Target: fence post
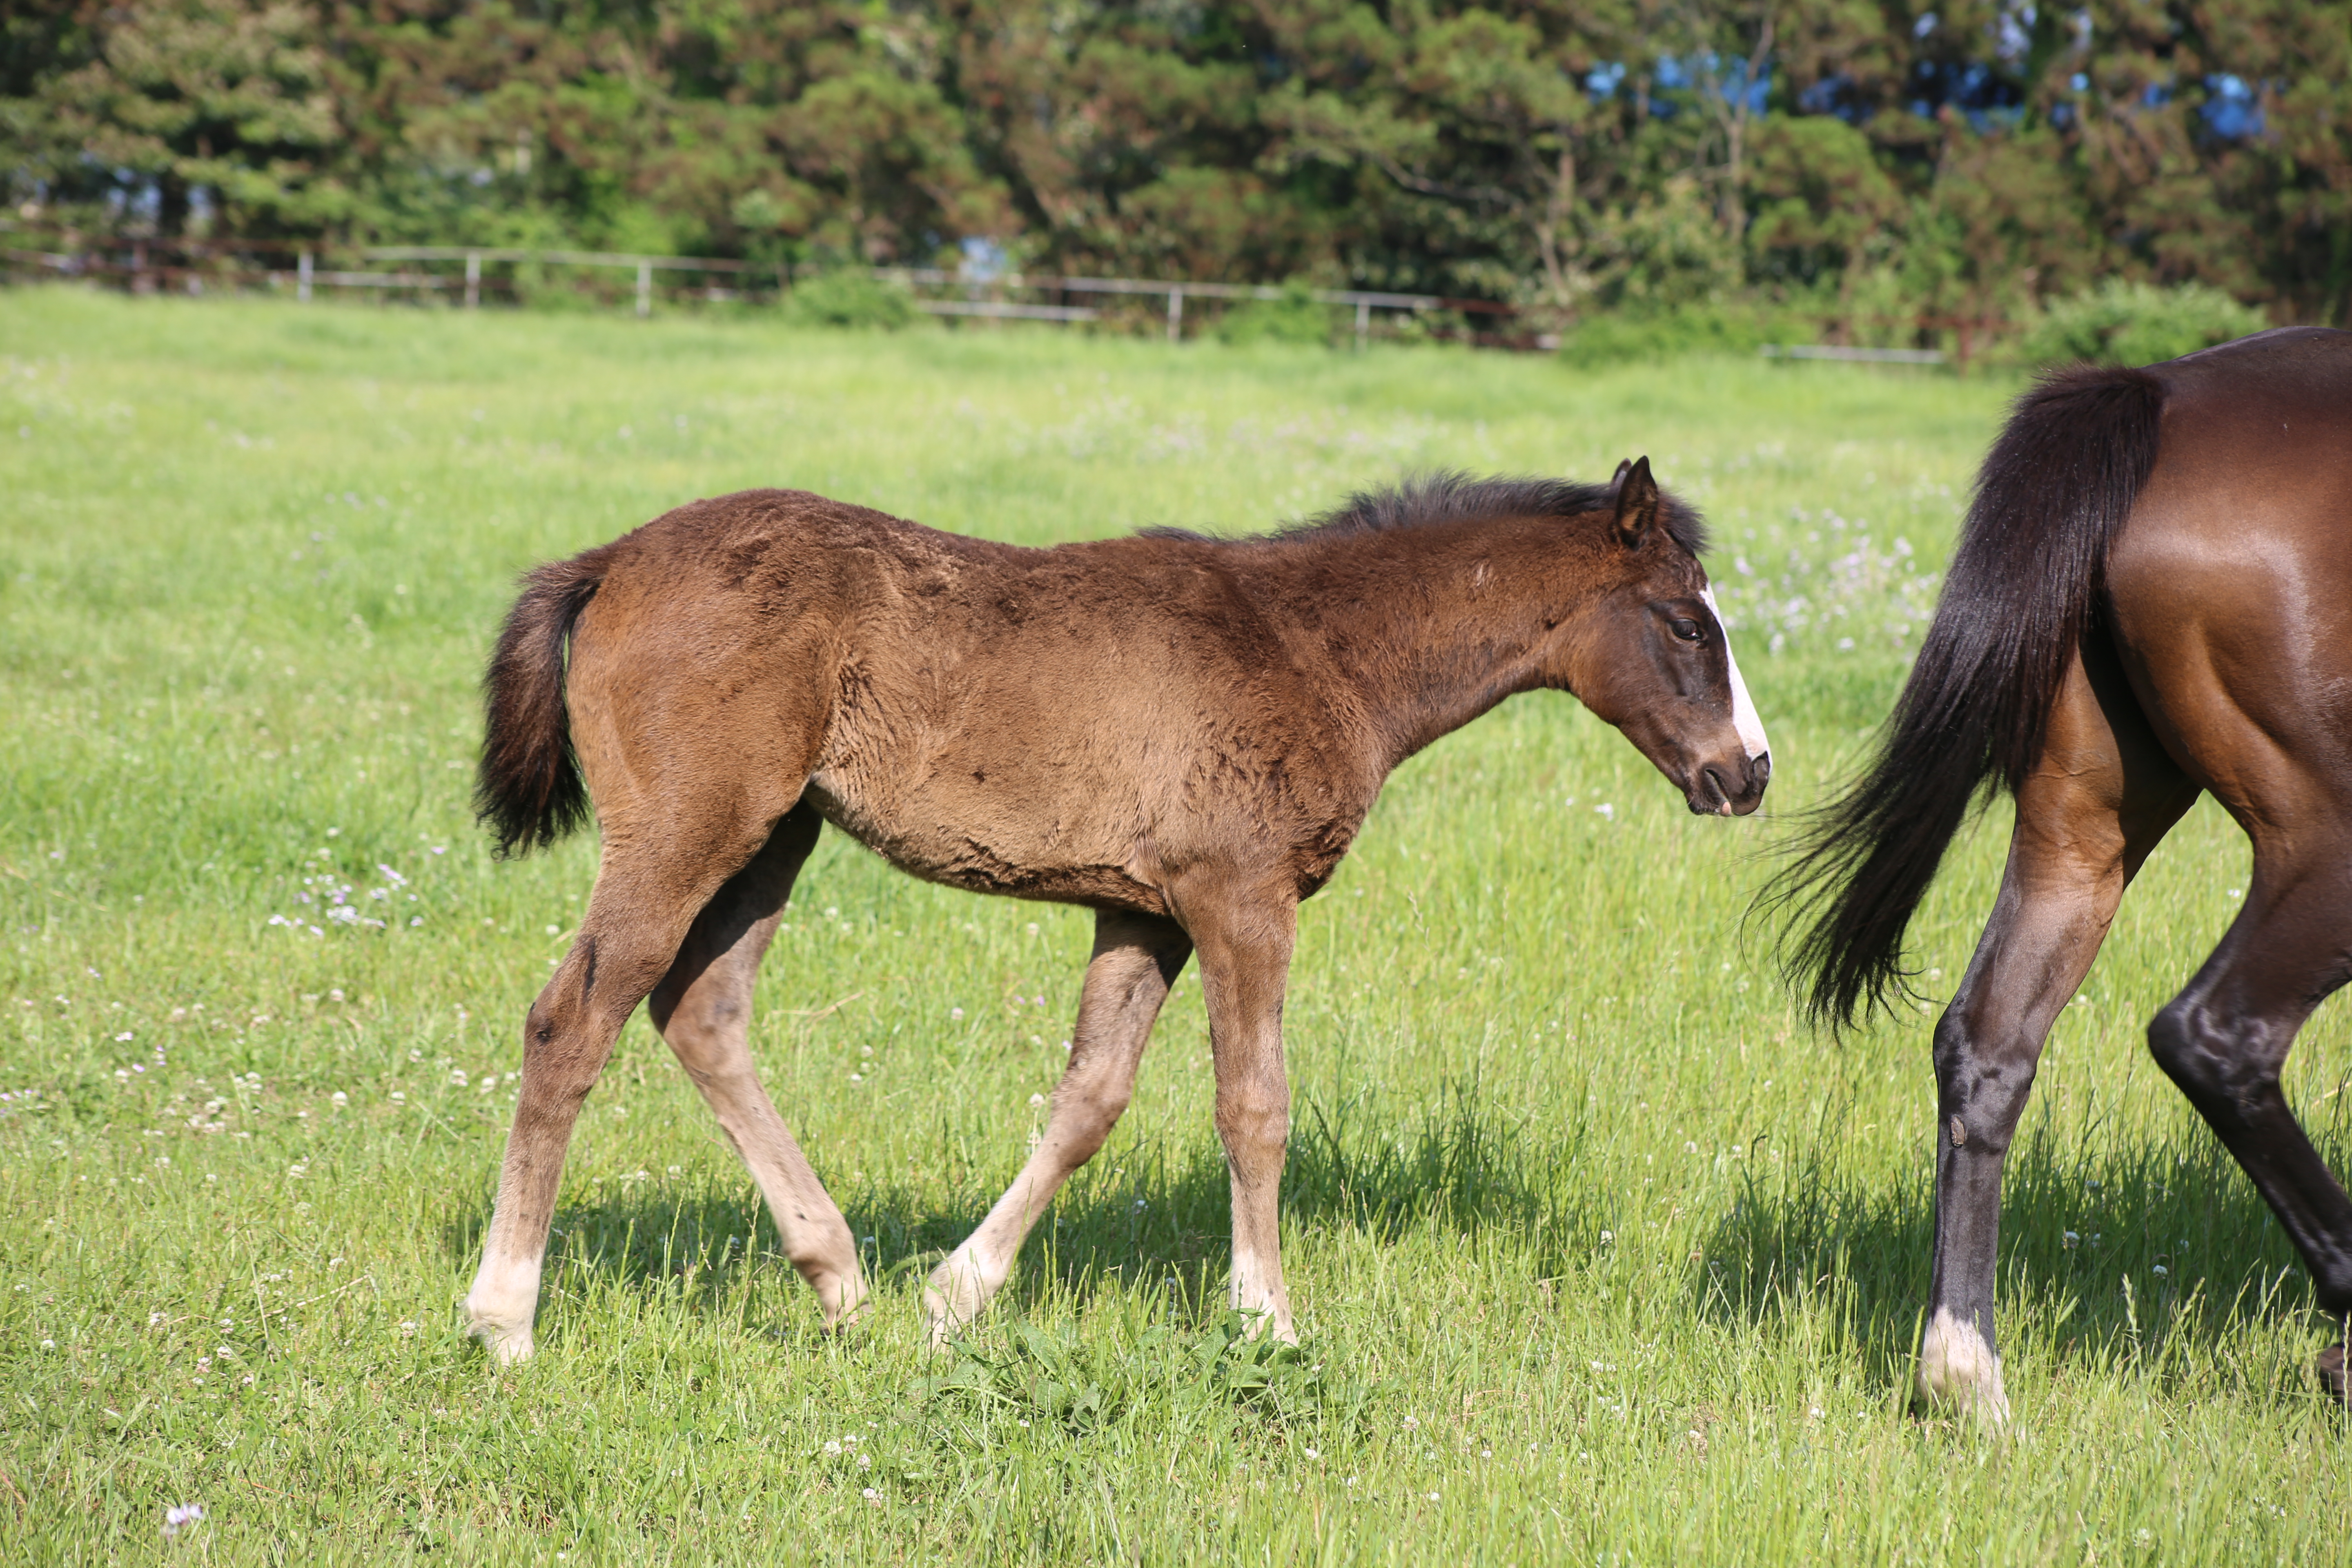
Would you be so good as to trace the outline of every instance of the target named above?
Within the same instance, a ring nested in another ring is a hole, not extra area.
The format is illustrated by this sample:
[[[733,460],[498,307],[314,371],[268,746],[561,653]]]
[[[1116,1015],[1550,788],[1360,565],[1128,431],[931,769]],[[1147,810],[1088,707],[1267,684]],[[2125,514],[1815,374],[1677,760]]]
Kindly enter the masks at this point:
[[[480,267],[481,259],[479,252],[468,251],[466,260],[466,282],[464,302],[466,309],[478,309],[479,299]]]
[[[650,312],[652,284],[652,268],[649,262],[641,261],[637,268],[636,284],[636,315],[641,319],[648,317]]]
[[[298,301],[306,303],[311,300],[313,268],[313,257],[310,249],[305,248],[299,251],[298,268]]]
[[[1167,337],[1171,343],[1180,342],[1181,339],[1183,306],[1183,292],[1181,287],[1171,287],[1169,291],[1167,311]]]
[[[1360,353],[1364,351],[1368,342],[1370,320],[1370,301],[1359,300],[1357,306],[1355,322],[1356,350]]]

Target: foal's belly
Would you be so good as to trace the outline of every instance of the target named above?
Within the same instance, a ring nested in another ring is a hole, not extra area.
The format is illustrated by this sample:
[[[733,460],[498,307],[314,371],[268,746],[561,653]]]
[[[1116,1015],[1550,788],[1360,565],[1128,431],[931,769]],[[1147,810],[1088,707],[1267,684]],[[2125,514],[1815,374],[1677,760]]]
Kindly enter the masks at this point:
[[[1119,908],[1157,914],[1169,912],[1150,853],[1150,835],[1139,823],[1123,832],[1106,819],[1102,802],[1021,800],[977,787],[950,791],[919,782],[884,781],[824,769],[810,778],[804,795],[826,820],[912,876],[971,891],[1099,908]]]

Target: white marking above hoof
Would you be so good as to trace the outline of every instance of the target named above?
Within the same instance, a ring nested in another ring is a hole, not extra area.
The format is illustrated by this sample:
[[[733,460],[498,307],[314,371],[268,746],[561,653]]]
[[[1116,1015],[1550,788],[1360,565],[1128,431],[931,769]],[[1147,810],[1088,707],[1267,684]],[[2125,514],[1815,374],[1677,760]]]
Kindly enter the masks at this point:
[[[2011,1414],[2003,1385],[2000,1359],[1974,1326],[1954,1317],[1948,1309],[1939,1307],[1922,1337],[1916,1384],[1920,1399],[1930,1406],[1953,1409],[1995,1428],[2005,1424]]]
[[[928,1341],[934,1350],[944,1347],[949,1341],[977,1320],[1009,1270],[961,1247],[930,1273],[922,1300],[928,1322]]]

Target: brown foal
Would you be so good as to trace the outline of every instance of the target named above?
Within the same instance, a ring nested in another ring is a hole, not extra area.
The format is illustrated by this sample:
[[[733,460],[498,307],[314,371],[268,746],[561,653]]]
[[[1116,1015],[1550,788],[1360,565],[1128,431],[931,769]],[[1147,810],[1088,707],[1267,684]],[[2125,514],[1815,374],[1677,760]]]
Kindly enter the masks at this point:
[[[1216,1121],[1231,1166],[1233,1304],[1291,1337],[1276,1224],[1290,1108],[1280,1023],[1298,901],[1324,886],[1398,763],[1517,691],[1560,688],[1624,731],[1702,814],[1746,815],[1760,801],[1770,763],[1697,560],[1697,518],[1655,487],[1644,459],[1605,486],[1440,478],[1368,496],[1320,521],[1265,538],[1223,540],[1166,532],[1033,550],[963,538],[803,492],[752,491],[685,506],[605,546],[532,572],[492,658],[479,805],[506,853],[550,842],[594,808],[603,834],[599,875],[577,939],[528,1015],[520,1098],[481,1267],[466,1303],[472,1329],[501,1360],[530,1354],[543,1251],[571,1131],[626,1017],[644,1000],[767,1197],[785,1252],[838,1323],[866,1297],[852,1235],[759,1083],[747,1042],[755,972],[824,820],[917,876],[969,889],[1092,907],[1097,921],[1068,1064],[1035,1153],[977,1230],[932,1276],[925,1301],[935,1338],[971,1321],[1004,1279],[1026,1233],[1071,1173],[1097,1151],[1128,1102],[1147,1036],[1172,981],[1197,951],[1212,1030]]]
[[[1934,1268],[1916,1382],[1920,1398],[2000,1423],[2009,1408],[1992,1330],[2002,1168],[2052,1024],[2084,978],[2137,869],[2201,792],[2210,791],[2252,838],[2253,868],[2245,900],[2219,946],[2147,1030],[2151,1053],[2239,1162],[2302,1255],[2322,1310],[2352,1313],[2352,1201],[2300,1127],[2281,1089],[2281,1068],[2303,1020],[2352,975],[2352,333],[2294,327],[2142,369],[2073,367],[2026,395],[1987,459],[1933,625],[1871,769],[1823,817],[1775,895],[1812,913],[1790,956],[1816,1017],[1843,1024],[1901,986],[1906,926],[1982,786],[2006,787],[2017,806],[2004,883],[1972,960],[1933,1034],[1938,1097]],[[2322,1380],[2345,1395],[2342,1346],[2322,1353]]]

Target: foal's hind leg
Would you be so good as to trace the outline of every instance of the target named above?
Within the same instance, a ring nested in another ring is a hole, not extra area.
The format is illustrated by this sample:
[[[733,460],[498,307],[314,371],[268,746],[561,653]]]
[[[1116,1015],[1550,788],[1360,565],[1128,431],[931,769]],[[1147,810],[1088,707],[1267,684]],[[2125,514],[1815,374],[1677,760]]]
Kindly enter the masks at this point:
[[[777,929],[798,872],[819,836],[821,817],[805,803],[785,816],[754,859],[724,886],[698,916],[670,970],[648,999],[648,1013],[711,1108],[765,1196],[787,1258],[818,1294],[826,1323],[837,1324],[856,1312],[867,1295],[850,1228],[793,1140],[759,1079],[748,1047],[751,999],[760,963]]]
[[[2074,994],[2105,937],[2129,877],[2198,793],[2158,744],[2105,649],[2094,647],[2074,668],[2053,711],[2045,755],[2019,795],[2013,840],[1999,900],[1960,985],[1934,1032],[1938,1098],[1935,1257],[1928,1310],[1916,1375],[1918,1395],[1997,1423],[2009,1413],[1992,1326],[2000,1189],[2005,1159],[2053,1020]]]
[[[1191,941],[1174,921],[1108,910],[1098,914],[1094,949],[1085,980],[1070,1060],[1055,1090],[1045,1136],[1016,1179],[970,1237],[931,1274],[924,1300],[934,1344],[972,1321],[1004,1280],[1026,1234],[1071,1174],[1097,1152],[1130,1100],[1137,1068],[1157,1014],[1192,951]]]
[[[707,818],[688,820],[673,811],[664,831],[651,830],[617,812],[606,815],[604,856],[580,933],[527,1015],[520,1094],[482,1261],[465,1303],[469,1330],[502,1363],[529,1357],[543,1256],[566,1150],[579,1113],[628,1016],[670,968],[695,917],[720,886],[750,859],[765,837],[764,829]]]
[[[2319,1003],[2352,975],[2352,843],[2340,811],[2325,832],[2279,845],[2257,837],[2253,871],[2244,906],[2222,942],[2185,990],[2156,1016],[2147,1031],[2151,1052],[2244,1169],[2303,1257],[2320,1307],[2340,1321],[2352,1311],[2352,1199],[2315,1151],[2285,1100],[2280,1075],[2297,1030]],[[2321,1376],[2339,1401],[2346,1398],[2344,1352],[2340,1345],[2322,1356]]]

